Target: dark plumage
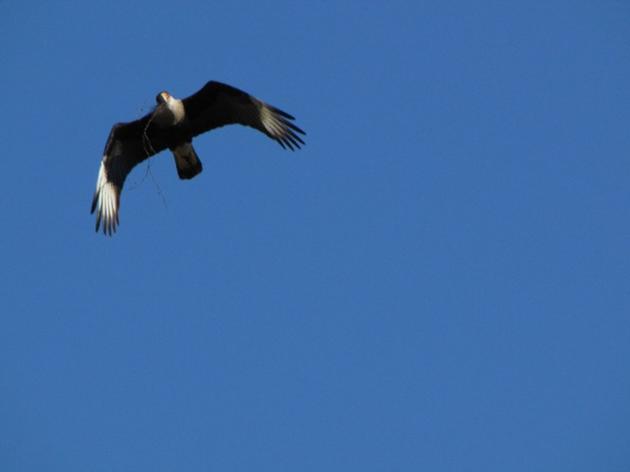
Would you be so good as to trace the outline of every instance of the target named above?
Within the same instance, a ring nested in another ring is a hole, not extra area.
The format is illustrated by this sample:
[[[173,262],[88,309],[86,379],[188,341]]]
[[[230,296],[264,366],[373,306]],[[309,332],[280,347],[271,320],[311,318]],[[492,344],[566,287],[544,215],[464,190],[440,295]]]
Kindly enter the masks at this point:
[[[210,80],[201,90],[182,100],[175,99],[167,92],[162,92],[156,97],[157,105],[152,112],[135,121],[115,124],[109,134],[99,172],[91,209],[92,213],[96,212],[96,231],[102,226],[103,232],[110,235],[115,232],[119,222],[120,195],[125,179],[134,166],[165,149],[170,149],[173,153],[179,177],[183,179],[190,179],[202,171],[202,165],[192,145],[192,139],[200,134],[225,125],[238,124],[249,126],[262,132],[279,143],[283,148],[298,149],[305,144],[301,137],[305,132],[291,122],[292,116],[234,87]]]

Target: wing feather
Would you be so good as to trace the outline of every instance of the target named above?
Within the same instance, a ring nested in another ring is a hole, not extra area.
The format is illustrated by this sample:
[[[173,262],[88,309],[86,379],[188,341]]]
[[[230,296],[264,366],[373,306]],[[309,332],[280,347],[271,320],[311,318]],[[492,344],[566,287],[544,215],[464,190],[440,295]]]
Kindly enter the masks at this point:
[[[110,235],[114,233],[119,223],[120,196],[126,177],[136,165],[165,148],[166,142],[162,134],[151,131],[148,125],[151,113],[140,119],[129,123],[118,123],[112,127],[106,144],[97,179],[96,188],[92,202],[91,213],[96,212],[96,231],[98,232],[101,225],[104,233]]]
[[[293,116],[254,97],[243,91],[229,85],[214,81],[210,81],[199,91],[183,100],[190,134],[195,136],[216,128],[231,124],[239,124],[251,127],[262,132],[279,143],[284,148],[297,149],[306,144],[299,135],[307,134],[292,122]]]

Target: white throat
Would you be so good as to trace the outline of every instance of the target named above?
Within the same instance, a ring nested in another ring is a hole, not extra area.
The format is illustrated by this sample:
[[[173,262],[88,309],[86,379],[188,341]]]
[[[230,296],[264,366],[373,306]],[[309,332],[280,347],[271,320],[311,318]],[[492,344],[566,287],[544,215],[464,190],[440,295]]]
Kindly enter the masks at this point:
[[[169,96],[166,102],[166,104],[169,109],[173,114],[173,125],[180,123],[184,118],[185,112],[182,100],[177,99],[171,96]]]

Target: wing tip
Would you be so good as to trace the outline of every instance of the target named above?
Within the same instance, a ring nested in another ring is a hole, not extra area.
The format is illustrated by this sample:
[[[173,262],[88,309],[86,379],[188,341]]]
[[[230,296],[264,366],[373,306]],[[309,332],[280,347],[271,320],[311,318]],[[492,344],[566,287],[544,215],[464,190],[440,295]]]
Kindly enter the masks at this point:
[[[277,141],[284,149],[288,149],[292,151],[298,150],[307,143],[298,135],[307,135],[304,131],[296,125],[288,120],[294,120],[294,117],[283,111],[271,106],[264,105],[260,113],[260,117],[261,123],[267,135]]]
[[[96,213],[95,231],[98,232],[101,227],[104,234],[111,236],[115,233],[119,222],[119,192],[116,186],[108,180],[106,169],[102,161],[99,171],[97,182],[97,187],[93,199],[91,209],[91,214]]]

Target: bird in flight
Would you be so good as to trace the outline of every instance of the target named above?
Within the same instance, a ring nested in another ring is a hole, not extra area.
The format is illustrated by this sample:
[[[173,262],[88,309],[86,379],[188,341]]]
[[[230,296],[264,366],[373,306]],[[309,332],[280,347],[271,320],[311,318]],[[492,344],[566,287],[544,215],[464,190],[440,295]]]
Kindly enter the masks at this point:
[[[156,96],[157,105],[152,111],[141,118],[127,123],[117,123],[111,129],[100,166],[90,213],[96,212],[96,232],[102,226],[103,233],[111,236],[116,230],[119,223],[120,196],[126,177],[137,164],[166,149],[172,151],[179,178],[191,179],[202,171],[202,164],[192,145],[192,139],[205,132],[230,124],[241,124],[257,129],[279,143],[285,149],[295,150],[305,144],[300,135],[305,135],[304,131],[292,123],[293,116],[260,100],[237,88],[215,81],[210,81],[196,93],[181,100],[164,91]]]

